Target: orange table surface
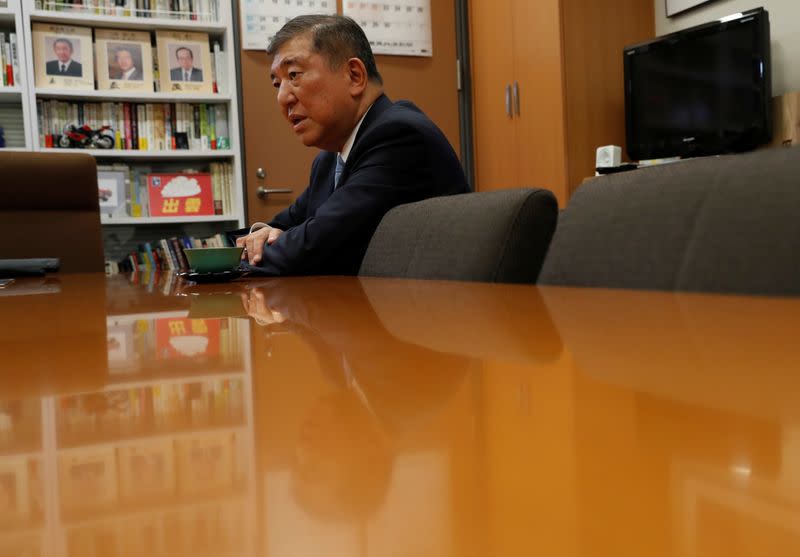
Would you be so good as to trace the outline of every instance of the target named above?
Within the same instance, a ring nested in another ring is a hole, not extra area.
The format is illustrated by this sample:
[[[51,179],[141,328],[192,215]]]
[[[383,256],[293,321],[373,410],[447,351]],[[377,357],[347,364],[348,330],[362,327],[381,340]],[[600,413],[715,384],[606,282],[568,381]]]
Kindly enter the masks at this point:
[[[709,557],[800,556],[800,299],[343,277],[254,279],[198,286],[167,276],[156,279],[65,274],[53,279],[24,279],[0,290],[0,557],[216,556],[442,556]]]

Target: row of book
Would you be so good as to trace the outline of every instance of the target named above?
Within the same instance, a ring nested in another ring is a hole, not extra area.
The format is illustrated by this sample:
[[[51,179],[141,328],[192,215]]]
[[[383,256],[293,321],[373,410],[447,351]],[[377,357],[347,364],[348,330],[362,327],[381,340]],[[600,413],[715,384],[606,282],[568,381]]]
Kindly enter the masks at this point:
[[[113,149],[153,151],[188,150],[205,151],[231,149],[227,105],[221,104],[158,103],[73,102],[53,100],[37,100],[39,144],[47,148],[70,146],[75,142],[61,142],[66,127],[87,125],[94,130],[108,126],[107,133],[113,137]]]
[[[35,5],[36,9],[51,11],[67,11],[98,15],[122,17],[137,17],[208,21],[217,21],[219,17],[217,0],[36,0]]]
[[[57,409],[57,423],[60,439],[68,442],[72,436],[81,439],[90,438],[95,434],[117,434],[121,437],[140,436],[145,432],[162,433],[166,430],[181,429],[188,427],[240,424],[244,421],[244,404],[243,383],[241,379],[224,379],[178,384],[165,384],[148,387],[59,397]],[[203,335],[187,333],[180,335],[164,335],[164,348],[199,343]]]
[[[188,236],[165,238],[160,240],[139,245],[136,251],[133,251],[121,261],[106,261],[106,271],[108,275],[140,271],[150,274],[157,273],[161,271],[185,271],[190,268],[184,250],[188,248],[219,247],[226,247],[230,245],[223,233],[204,239],[200,239]]]
[[[0,30],[0,72],[2,75],[0,78],[0,87],[12,87],[19,84],[19,76],[20,68],[19,51],[16,33],[5,33]]]

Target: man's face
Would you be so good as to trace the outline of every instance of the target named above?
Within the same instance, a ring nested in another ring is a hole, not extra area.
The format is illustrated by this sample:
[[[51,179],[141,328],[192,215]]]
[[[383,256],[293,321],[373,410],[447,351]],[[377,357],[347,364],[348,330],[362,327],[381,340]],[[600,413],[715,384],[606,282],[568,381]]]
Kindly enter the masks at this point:
[[[331,70],[327,59],[322,55],[313,51],[311,37],[299,36],[285,43],[275,55],[271,67],[272,81],[277,90],[277,99],[284,116],[290,124],[294,132],[306,146],[311,146],[330,151],[340,151],[357,121],[357,103],[351,93],[351,83],[346,65],[337,70]]]
[[[193,59],[192,55],[190,51],[185,49],[181,49],[176,54],[178,61],[181,67],[185,70],[191,70],[193,65]]]
[[[129,70],[133,67],[133,61],[132,56],[130,52],[126,50],[122,50],[117,52],[116,56],[116,60],[118,65],[123,72],[127,72]]]
[[[56,42],[54,45],[54,51],[57,57],[60,62],[65,63],[69,61],[72,55],[72,50],[68,44],[64,42]]]

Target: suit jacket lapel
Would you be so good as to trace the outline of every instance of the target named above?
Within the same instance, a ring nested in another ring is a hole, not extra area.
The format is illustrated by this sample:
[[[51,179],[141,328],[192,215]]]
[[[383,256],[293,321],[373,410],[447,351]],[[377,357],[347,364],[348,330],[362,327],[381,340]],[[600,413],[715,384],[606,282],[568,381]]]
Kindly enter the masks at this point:
[[[361,139],[383,112],[390,108],[393,104],[389,97],[384,94],[377,98],[368,112],[361,125],[357,134],[340,179],[339,183],[339,187],[344,185],[352,167],[352,162],[358,157]],[[333,175],[335,168],[335,157],[334,164],[331,173],[331,184],[333,181]]]

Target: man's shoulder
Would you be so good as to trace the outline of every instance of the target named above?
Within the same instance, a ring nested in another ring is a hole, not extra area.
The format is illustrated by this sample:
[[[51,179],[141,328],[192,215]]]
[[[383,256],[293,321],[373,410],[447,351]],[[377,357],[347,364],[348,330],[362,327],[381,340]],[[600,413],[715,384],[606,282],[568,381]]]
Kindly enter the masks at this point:
[[[58,67],[58,60],[53,60],[46,62],[46,66],[47,68]]]
[[[387,133],[393,136],[410,134],[419,136],[426,139],[439,138],[444,137],[439,127],[416,105],[412,102],[407,100],[398,100],[384,107],[382,111],[372,122],[367,132],[377,132],[378,136]]]
[[[81,63],[74,60],[72,60],[71,66],[73,66],[77,68],[81,68],[82,67]]]

